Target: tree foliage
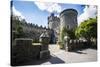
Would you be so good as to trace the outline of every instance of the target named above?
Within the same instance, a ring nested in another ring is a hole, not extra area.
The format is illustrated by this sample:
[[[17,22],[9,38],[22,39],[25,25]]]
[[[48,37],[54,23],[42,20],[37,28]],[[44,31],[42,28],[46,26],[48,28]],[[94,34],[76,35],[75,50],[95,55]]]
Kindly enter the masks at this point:
[[[22,26],[24,22],[25,24],[25,21],[23,20],[19,20],[21,19],[17,16],[11,16],[12,28],[13,35],[13,39],[18,38],[20,38],[24,36],[23,27]]]
[[[78,37],[83,37],[87,39],[93,38],[97,38],[97,17],[95,18],[91,18],[81,23],[77,29],[76,28],[75,35]]]
[[[61,41],[59,42],[60,46],[60,48],[64,48],[64,37],[67,36],[71,39],[75,39],[76,38],[75,33],[75,29],[68,29],[65,27],[63,27],[60,34]]]
[[[32,38],[34,42],[38,42],[39,41],[39,37],[44,30],[48,28],[45,27],[43,27],[41,26],[43,25],[39,26],[36,24],[27,22],[26,20],[21,18],[21,17],[15,15],[11,15],[11,22],[12,36],[13,40],[16,38]]]
[[[75,36],[75,29],[68,29],[65,27],[63,27],[61,34],[61,38],[63,41],[64,37],[64,36],[68,36],[72,39],[73,39],[77,38]]]

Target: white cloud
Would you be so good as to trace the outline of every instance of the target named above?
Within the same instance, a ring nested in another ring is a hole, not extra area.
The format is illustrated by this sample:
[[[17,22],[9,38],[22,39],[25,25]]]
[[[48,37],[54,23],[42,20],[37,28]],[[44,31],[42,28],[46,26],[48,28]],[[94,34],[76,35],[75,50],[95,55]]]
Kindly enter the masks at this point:
[[[56,3],[44,2],[34,2],[39,9],[43,11],[45,11],[45,10],[51,13],[51,12],[55,12],[60,13],[61,11],[61,6],[60,5]]]
[[[19,12],[14,6],[12,7],[13,15],[21,17],[22,19],[26,18],[20,13],[22,12]]]
[[[90,18],[96,17],[97,15],[97,7],[95,6],[85,6],[84,10],[82,11],[84,11],[78,18],[78,25],[85,20],[89,19]]]

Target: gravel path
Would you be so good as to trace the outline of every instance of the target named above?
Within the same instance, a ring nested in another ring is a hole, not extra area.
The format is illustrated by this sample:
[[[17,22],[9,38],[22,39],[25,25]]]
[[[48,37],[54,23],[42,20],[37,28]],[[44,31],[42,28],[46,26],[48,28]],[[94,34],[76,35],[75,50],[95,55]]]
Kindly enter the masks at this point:
[[[80,62],[93,62],[93,61],[97,61],[97,50],[94,49],[91,49],[89,48],[89,49],[86,49],[81,51],[76,51],[76,52],[65,52],[64,50],[61,50],[57,48],[58,47],[50,46],[52,49],[49,50],[51,51],[51,58],[47,62],[41,64],[46,64],[47,65],[47,64],[59,64],[59,63],[80,63]],[[57,49],[56,51],[54,51],[55,49]],[[53,50],[54,49],[54,50]]]

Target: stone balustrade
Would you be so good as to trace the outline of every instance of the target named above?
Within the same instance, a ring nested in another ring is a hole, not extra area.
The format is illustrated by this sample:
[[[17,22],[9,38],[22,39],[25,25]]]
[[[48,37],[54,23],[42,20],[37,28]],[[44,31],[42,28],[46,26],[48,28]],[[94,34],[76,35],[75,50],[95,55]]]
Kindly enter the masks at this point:
[[[73,39],[65,38],[65,45],[64,43],[65,47],[64,45],[65,49],[65,50],[69,51],[82,49],[85,48],[89,47],[88,41],[87,40],[83,40]]]

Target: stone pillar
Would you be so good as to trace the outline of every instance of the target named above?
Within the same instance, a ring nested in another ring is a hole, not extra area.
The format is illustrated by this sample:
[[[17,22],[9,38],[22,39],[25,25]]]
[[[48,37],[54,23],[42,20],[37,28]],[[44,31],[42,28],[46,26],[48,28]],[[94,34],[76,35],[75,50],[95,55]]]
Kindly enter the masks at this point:
[[[64,39],[64,47],[65,51],[68,51],[69,47],[69,42],[70,38],[67,36],[65,36]]]
[[[41,48],[40,55],[40,59],[46,59],[50,57],[50,50],[49,52],[48,47],[50,39],[48,34],[45,30],[45,32],[41,34],[40,38]]]
[[[72,39],[69,41],[69,46],[68,51],[69,51],[73,50],[73,45],[74,43]]]
[[[76,50],[77,48],[77,40],[74,40],[73,45],[73,49]]]

